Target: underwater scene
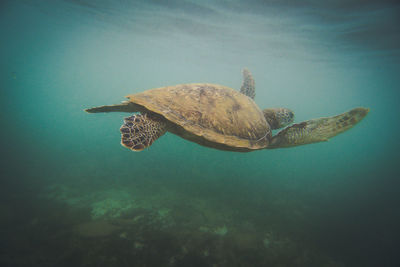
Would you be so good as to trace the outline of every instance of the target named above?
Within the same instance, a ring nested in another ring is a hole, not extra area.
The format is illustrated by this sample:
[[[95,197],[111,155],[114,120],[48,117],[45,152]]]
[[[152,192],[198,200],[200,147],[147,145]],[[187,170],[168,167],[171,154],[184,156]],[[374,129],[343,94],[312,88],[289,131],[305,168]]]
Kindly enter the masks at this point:
[[[276,0],[135,0],[12,0],[0,2],[0,117],[1,121],[0,202],[0,267],[51,266],[123,267],[128,266],[250,266],[359,267],[399,266],[400,214],[399,173],[400,129],[400,3],[393,0],[280,1]]]

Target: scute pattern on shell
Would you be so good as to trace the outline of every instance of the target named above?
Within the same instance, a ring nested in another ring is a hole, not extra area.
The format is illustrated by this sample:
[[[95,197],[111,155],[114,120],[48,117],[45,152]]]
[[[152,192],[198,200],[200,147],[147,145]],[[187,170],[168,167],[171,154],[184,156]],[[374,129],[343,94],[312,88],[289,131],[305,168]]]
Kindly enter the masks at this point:
[[[230,88],[220,85],[201,83],[203,84],[184,84],[153,89],[136,94],[127,96],[131,102],[142,106],[151,111],[161,115],[173,123],[183,127],[186,131],[205,138],[213,142],[224,144],[235,147],[246,147],[252,149],[258,149],[267,146],[271,135],[270,129],[261,111],[252,99]]]

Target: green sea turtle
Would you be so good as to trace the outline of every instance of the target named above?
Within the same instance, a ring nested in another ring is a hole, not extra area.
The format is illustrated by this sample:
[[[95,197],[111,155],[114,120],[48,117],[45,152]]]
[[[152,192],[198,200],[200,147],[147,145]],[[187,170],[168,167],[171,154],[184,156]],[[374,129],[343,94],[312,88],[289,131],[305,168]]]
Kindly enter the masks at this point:
[[[367,115],[369,109],[360,107],[351,110],[336,116],[309,120],[289,126],[272,136],[271,130],[282,128],[292,123],[294,118],[294,113],[286,108],[269,108],[261,110],[253,100],[255,95],[255,85],[253,77],[248,70],[244,68],[243,73],[244,79],[240,92],[221,85],[205,83],[183,84],[153,89],[126,96],[129,100],[116,105],[102,106],[86,109],[85,111],[90,113],[107,112],[122,112],[137,113],[124,119],[124,124],[120,127],[122,145],[134,151],[140,151],[148,147],[157,139],[168,131],[190,141],[209,147],[224,150],[246,152],[262,149],[289,147],[325,141],[351,128]]]

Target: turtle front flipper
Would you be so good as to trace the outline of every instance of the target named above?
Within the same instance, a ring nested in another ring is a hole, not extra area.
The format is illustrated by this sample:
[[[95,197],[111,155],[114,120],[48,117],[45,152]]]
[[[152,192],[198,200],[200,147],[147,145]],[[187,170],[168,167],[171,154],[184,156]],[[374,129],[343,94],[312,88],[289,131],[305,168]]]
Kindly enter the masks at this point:
[[[249,70],[245,68],[242,72],[243,76],[243,82],[240,91],[243,94],[253,99],[254,99],[255,95],[255,82],[252,75]]]
[[[148,147],[157,139],[162,136],[166,132],[167,128],[167,124],[165,120],[159,116],[149,113],[145,113],[141,114],[136,114],[126,118],[124,118],[124,124],[120,127],[121,137],[121,144],[126,147],[134,151],[141,151]]]
[[[290,147],[313,143],[324,141],[328,141],[328,139],[337,135],[351,128],[365,117],[370,110],[362,107],[358,107],[342,114],[331,117],[314,119],[289,126],[278,133],[277,135],[272,138],[271,142],[267,148],[269,149],[276,148]]]

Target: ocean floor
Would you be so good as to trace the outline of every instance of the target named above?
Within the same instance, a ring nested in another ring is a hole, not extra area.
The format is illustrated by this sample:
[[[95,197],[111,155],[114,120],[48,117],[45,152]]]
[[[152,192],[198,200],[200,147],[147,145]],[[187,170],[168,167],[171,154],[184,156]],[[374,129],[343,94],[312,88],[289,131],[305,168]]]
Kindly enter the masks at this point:
[[[345,266],[326,255],[300,235],[283,231],[276,219],[268,220],[268,214],[259,214],[260,207],[249,208],[245,211],[226,201],[219,201],[211,198],[189,197],[164,189],[149,194],[139,188],[124,186],[92,190],[85,193],[80,186],[53,184],[44,190],[32,200],[35,204],[34,209],[26,212],[1,207],[9,223],[8,228],[14,230],[3,232],[4,239],[8,242],[9,253],[0,256],[1,266],[28,266],[122,266]],[[292,215],[297,219],[302,216],[298,212]],[[18,226],[12,225],[13,221],[21,222]]]

